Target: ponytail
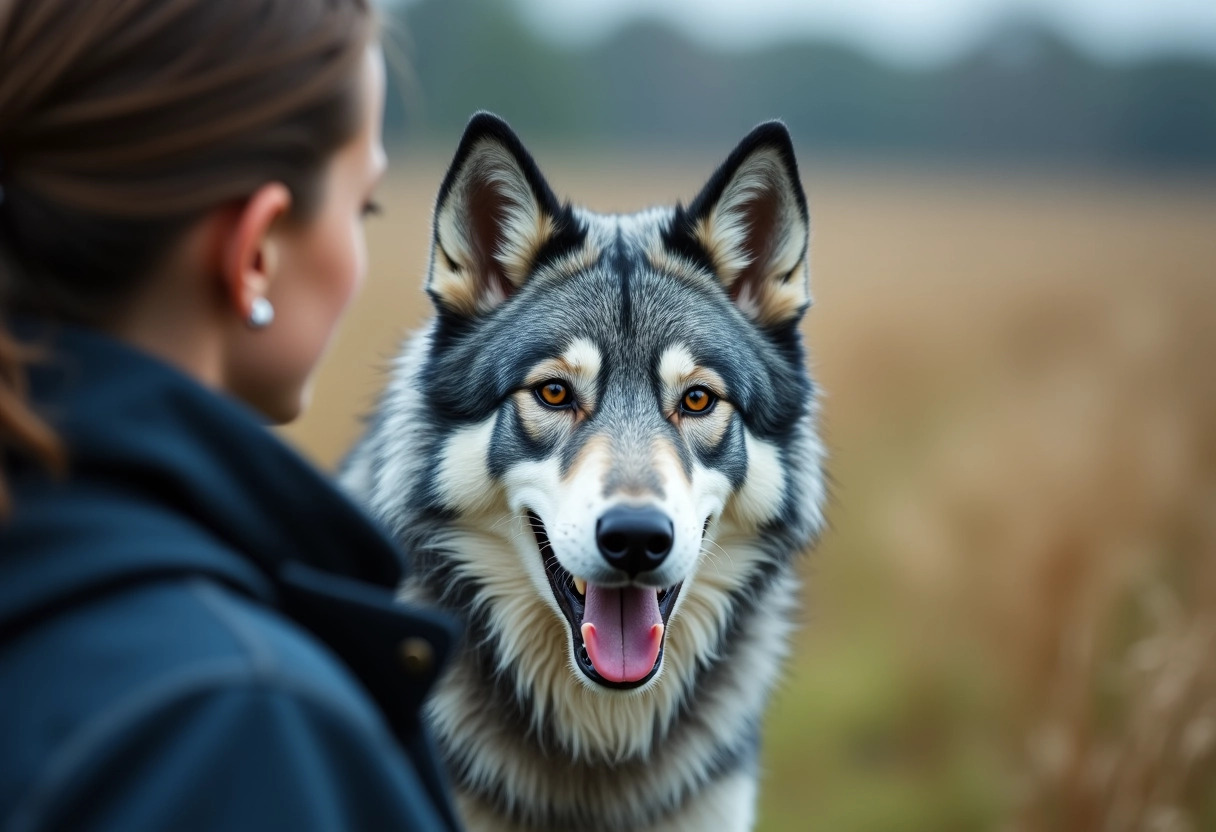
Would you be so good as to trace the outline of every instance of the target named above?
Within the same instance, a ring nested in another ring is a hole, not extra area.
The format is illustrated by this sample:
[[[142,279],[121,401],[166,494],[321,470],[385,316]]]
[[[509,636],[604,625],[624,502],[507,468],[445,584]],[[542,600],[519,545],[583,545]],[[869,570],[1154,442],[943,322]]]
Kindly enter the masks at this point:
[[[28,457],[55,471],[60,470],[64,463],[64,450],[59,439],[51,428],[33,412],[26,400],[25,364],[35,357],[32,350],[24,347],[5,329],[0,318],[0,520],[5,519],[12,507],[3,469],[4,462],[13,453]]]

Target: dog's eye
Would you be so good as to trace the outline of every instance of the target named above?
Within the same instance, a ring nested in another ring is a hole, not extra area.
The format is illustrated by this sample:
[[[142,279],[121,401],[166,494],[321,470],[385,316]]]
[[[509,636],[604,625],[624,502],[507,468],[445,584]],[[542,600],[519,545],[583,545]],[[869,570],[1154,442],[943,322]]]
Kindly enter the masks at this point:
[[[535,389],[538,397],[543,404],[553,408],[562,408],[570,406],[573,402],[573,397],[568,387],[562,382],[555,380],[551,380],[543,383]]]
[[[683,409],[686,413],[700,415],[708,413],[712,408],[717,399],[715,395],[704,387],[693,387],[685,393],[681,404]]]

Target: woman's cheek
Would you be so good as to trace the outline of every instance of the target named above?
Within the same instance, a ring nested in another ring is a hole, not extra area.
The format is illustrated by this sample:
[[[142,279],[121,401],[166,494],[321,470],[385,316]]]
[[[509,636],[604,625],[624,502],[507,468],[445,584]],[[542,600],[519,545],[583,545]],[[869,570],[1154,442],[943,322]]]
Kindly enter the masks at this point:
[[[361,220],[356,223],[354,238],[354,260],[353,277],[348,291],[347,304],[355,297],[365,282],[368,268],[368,249],[365,230]]]

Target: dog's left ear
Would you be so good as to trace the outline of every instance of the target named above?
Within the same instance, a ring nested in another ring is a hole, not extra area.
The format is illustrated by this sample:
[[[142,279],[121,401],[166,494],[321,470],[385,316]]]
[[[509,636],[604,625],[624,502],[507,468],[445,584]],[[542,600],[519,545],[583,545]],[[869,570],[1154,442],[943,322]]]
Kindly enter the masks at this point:
[[[810,302],[807,267],[809,220],[806,198],[800,183],[791,138],[786,126],[777,120],[760,125],[744,138],[687,209],[678,209],[665,237],[668,245],[708,264],[732,299],[745,314],[762,326],[778,326],[799,319]]]
[[[560,204],[524,146],[504,120],[483,111],[470,119],[439,193],[435,212],[432,262],[426,289],[441,309],[468,318],[490,312],[521,287],[534,270],[543,254],[581,244],[583,233],[567,207]]]

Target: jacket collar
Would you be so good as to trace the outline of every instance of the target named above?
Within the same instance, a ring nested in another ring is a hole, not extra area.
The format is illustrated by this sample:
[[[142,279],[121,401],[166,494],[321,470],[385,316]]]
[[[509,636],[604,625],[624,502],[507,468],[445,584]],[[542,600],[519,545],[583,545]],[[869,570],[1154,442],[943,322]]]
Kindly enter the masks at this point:
[[[12,326],[18,337],[43,351],[46,358],[29,369],[31,399],[65,441],[69,456],[68,476],[59,481],[18,460],[9,469],[16,513],[0,533],[0,626],[62,596],[119,580],[126,574],[181,568],[210,571],[250,592],[270,599],[282,565],[294,561],[325,572],[392,590],[402,578],[402,562],[395,547],[367,517],[310,465],[273,435],[248,408],[208,389],[163,362],[99,332],[24,319]]]

